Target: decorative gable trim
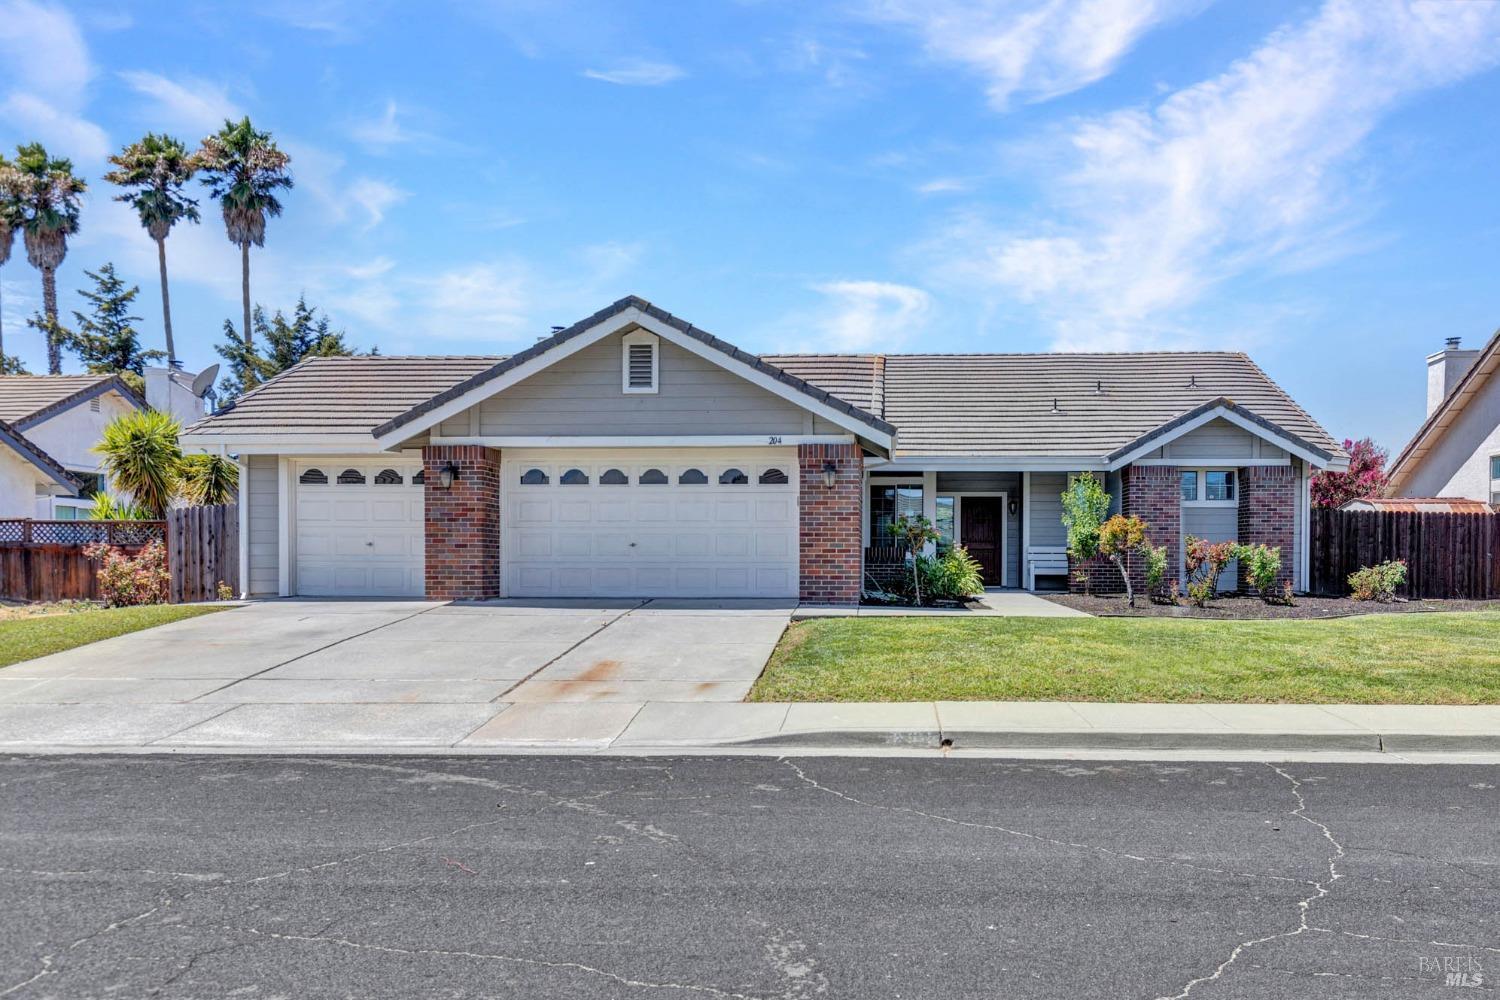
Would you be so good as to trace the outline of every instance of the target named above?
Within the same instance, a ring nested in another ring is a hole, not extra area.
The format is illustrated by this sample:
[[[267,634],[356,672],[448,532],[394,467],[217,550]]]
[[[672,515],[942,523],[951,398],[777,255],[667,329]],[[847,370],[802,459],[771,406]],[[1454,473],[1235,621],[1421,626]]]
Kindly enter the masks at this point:
[[[1334,465],[1334,456],[1325,450],[1236,404],[1226,397],[1219,397],[1178,416],[1105,456],[1108,470],[1116,470],[1216,419],[1222,419],[1272,443],[1316,467],[1322,468]]]
[[[73,407],[95,399],[111,391],[119,393],[128,403],[141,410],[148,409],[145,401],[118,376],[103,377],[97,382],[26,416],[14,422],[14,429],[25,431]]]
[[[14,425],[0,421],[0,443],[6,446],[46,475],[49,480],[68,494],[77,494],[82,488],[82,484],[78,481],[50,456],[21,434]]]

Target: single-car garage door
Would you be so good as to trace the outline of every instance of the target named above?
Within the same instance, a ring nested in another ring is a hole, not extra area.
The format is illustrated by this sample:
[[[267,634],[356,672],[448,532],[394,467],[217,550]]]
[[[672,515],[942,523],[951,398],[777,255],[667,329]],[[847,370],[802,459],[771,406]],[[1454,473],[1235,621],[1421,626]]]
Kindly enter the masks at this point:
[[[746,597],[796,597],[798,592],[798,469],[795,448],[729,448],[708,450],[664,449],[612,450],[513,450],[502,453],[502,558],[508,596]]]
[[[308,596],[421,596],[424,592],[423,487],[420,462],[384,457],[378,460],[305,462],[295,464],[292,489],[295,500],[293,592]]]

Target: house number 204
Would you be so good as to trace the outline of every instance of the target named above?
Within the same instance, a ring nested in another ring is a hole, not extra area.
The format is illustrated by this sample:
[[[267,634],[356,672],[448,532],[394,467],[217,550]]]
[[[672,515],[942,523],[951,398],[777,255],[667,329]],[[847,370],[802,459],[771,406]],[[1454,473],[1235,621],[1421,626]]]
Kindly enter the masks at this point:
[[[782,436],[776,435],[772,435],[768,437],[768,445],[781,445],[783,440]]]

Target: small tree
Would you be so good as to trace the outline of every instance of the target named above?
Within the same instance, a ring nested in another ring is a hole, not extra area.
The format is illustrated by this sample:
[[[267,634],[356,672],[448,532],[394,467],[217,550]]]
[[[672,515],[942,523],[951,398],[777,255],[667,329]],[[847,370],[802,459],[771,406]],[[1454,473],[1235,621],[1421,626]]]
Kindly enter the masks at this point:
[[[1102,484],[1090,473],[1085,472],[1076,477],[1061,496],[1063,510],[1062,522],[1066,529],[1068,553],[1077,561],[1085,561],[1099,553],[1100,533],[1110,507],[1110,497]]]
[[[188,504],[194,506],[207,506],[229,503],[234,499],[238,484],[238,465],[221,456],[208,454],[189,454],[182,459],[179,487],[179,496]]]
[[[902,515],[889,525],[888,530],[905,544],[911,556],[915,597],[915,602],[919,607],[922,602],[919,561],[922,548],[930,542],[936,542],[940,536],[930,521],[923,516],[910,517],[906,515]]]
[[[1350,457],[1349,469],[1343,472],[1320,471],[1313,474],[1310,481],[1311,502],[1314,507],[1338,508],[1353,500],[1378,496],[1385,487],[1388,477],[1385,469],[1388,453],[1368,437],[1355,442],[1347,439],[1343,442],[1343,447]]]
[[[137,410],[121,415],[105,426],[100,442],[93,450],[102,456],[104,468],[113,486],[130,496],[134,504],[149,511],[152,518],[161,518],[178,491],[182,460],[178,439],[179,423],[169,415],[155,410]]]
[[[1223,570],[1235,557],[1238,547],[1237,543],[1229,541],[1211,543],[1204,539],[1189,535],[1185,538],[1186,565],[1189,581],[1187,585],[1188,595],[1195,606],[1204,608],[1217,591],[1218,580]]]
[[[1134,607],[1134,592],[1126,561],[1127,554],[1148,545],[1145,522],[1137,516],[1114,515],[1101,526],[1098,542],[1098,552],[1106,557],[1116,566],[1123,580],[1129,606]]]

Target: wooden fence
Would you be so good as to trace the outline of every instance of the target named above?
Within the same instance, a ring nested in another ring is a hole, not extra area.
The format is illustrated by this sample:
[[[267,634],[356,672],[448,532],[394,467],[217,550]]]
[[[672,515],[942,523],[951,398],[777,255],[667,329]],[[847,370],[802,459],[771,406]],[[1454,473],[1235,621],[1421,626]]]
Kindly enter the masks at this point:
[[[1340,595],[1348,594],[1347,577],[1361,567],[1401,558],[1407,561],[1407,583],[1402,593],[1413,598],[1454,599],[1500,599],[1500,514],[1425,512],[1348,511],[1315,508],[1311,511],[1310,588],[1314,593]]]
[[[58,521],[23,519],[0,519],[0,599],[25,601],[96,600],[100,598],[97,579],[98,562],[85,554],[85,546],[103,541],[133,555],[152,540],[165,541],[171,577],[169,599],[174,603],[215,599],[220,580],[235,588],[238,578],[238,519],[235,505],[170,510],[166,521]]]
[[[238,518],[235,504],[169,509],[166,523],[169,567],[171,572],[170,599],[172,603],[184,603],[217,599],[218,584],[223,583],[238,591]]]

